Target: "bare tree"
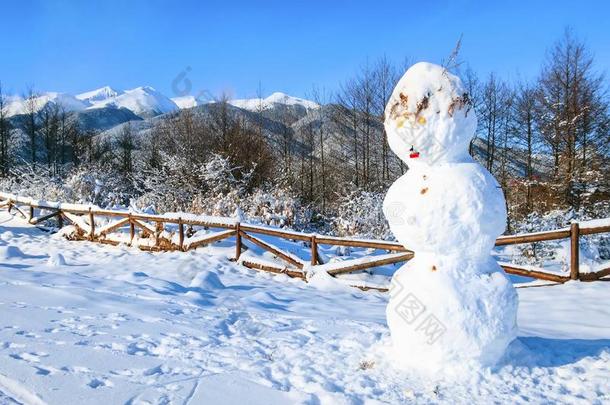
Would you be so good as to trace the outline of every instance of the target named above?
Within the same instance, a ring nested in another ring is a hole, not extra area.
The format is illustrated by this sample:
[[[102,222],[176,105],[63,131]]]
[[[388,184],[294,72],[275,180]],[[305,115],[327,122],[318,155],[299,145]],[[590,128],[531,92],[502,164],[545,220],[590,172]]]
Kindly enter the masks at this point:
[[[30,87],[24,97],[24,128],[29,139],[29,143],[31,163],[34,170],[36,169],[37,158],[38,122],[37,116],[39,99],[38,101],[38,96],[31,87]]]
[[[481,107],[480,108],[481,92],[481,85],[477,76],[475,72],[468,66],[462,75],[462,80],[465,86],[468,93],[469,98],[475,111],[479,112]],[[471,156],[475,156],[474,148],[477,138],[474,136],[469,145],[469,153]]]
[[[526,213],[533,211],[533,204],[532,187],[534,179],[534,169],[533,165],[534,159],[534,155],[539,149],[539,133],[536,126],[536,106],[537,90],[532,84],[520,84],[516,93],[514,107],[514,116],[515,138],[516,145],[524,149],[525,153],[526,202]]]
[[[383,57],[378,60],[374,70],[376,86],[375,107],[375,113],[382,122],[384,119],[384,114],[386,105],[399,78],[396,70],[384,55]],[[382,163],[382,167],[381,180],[390,180],[390,158],[389,147],[387,139],[387,135],[384,128],[382,131],[382,137],[381,141],[382,147],[381,159]]]
[[[497,79],[496,75],[492,73],[484,85],[481,92],[478,112],[479,118],[479,131],[485,141],[486,148],[485,161],[486,167],[490,172],[494,172],[494,166],[496,162],[496,152],[498,144],[501,140],[502,131],[506,130],[505,125],[507,121],[505,118],[510,111],[509,103],[510,97],[510,93],[508,88],[505,83]]]
[[[8,119],[7,103],[2,90],[2,84],[0,81],[0,174],[5,177],[8,173],[10,165],[9,150],[9,142],[11,131],[11,125]]]
[[[128,121],[123,127],[121,132],[119,135],[117,145],[119,150],[119,154],[118,156],[120,161],[121,169],[123,173],[131,173],[133,170],[133,152],[135,148],[135,138],[131,126],[131,125]]]
[[[608,103],[602,87],[603,77],[595,72],[593,66],[593,57],[587,49],[584,43],[577,40],[570,29],[566,29],[563,36],[549,51],[539,79],[539,120],[543,138],[553,154],[555,181],[560,185],[564,202],[571,206],[578,208],[584,188],[586,175],[591,167],[593,157],[598,156],[601,148],[608,144]]]
[[[60,107],[55,103],[47,103],[40,112],[40,130],[43,140],[44,150],[46,157],[47,169],[54,174],[57,174],[57,154],[60,125],[60,120],[59,116],[60,112]]]
[[[358,84],[355,79],[351,79],[342,84],[336,99],[336,106],[334,110],[333,119],[337,124],[345,129],[342,133],[339,142],[347,146],[351,144],[351,150],[346,157],[353,165],[352,170],[351,181],[358,187],[362,185],[360,174],[360,150],[362,146],[360,141],[359,124],[360,115],[358,107],[359,105],[358,96]]]

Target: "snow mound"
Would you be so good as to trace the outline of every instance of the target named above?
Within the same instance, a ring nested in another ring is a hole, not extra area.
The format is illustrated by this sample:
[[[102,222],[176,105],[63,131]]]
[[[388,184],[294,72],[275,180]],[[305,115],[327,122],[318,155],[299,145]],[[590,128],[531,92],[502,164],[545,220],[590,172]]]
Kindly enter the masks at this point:
[[[0,259],[5,260],[7,260],[19,258],[22,258],[26,255],[16,246],[8,245],[6,246],[0,246]]]
[[[199,288],[205,290],[221,290],[226,288],[216,273],[208,271],[202,271],[196,275],[190,283],[189,287]]]
[[[0,239],[2,239],[4,241],[9,241],[16,236],[14,234],[13,232],[9,230],[5,230],[4,232],[0,233]]]
[[[247,374],[239,372],[240,373],[229,373],[212,375],[201,378],[199,388],[195,394],[191,399],[192,403],[207,404],[230,404],[247,403],[250,405],[273,405],[296,404],[313,403],[311,396],[300,392],[283,392],[261,384],[249,380]]]
[[[306,268],[307,274],[308,284],[322,291],[331,292],[350,291],[354,292],[352,288],[342,283],[336,278],[332,276],[328,273],[326,269],[318,269],[314,272],[310,266],[307,270]]]
[[[58,253],[57,252],[50,255],[48,260],[47,261],[47,265],[50,266],[55,267],[60,266],[64,266],[67,264],[65,259],[63,255],[60,253]]]

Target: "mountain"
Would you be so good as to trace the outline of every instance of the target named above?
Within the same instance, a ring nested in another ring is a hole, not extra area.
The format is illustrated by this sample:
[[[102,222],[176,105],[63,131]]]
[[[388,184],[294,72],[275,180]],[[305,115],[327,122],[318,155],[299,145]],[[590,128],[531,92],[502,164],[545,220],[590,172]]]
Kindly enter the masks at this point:
[[[122,108],[127,109],[141,119],[151,118],[183,109],[194,108],[202,104],[193,96],[188,95],[169,98],[150,86],[145,86],[123,91],[114,89],[108,85],[100,88],[74,95],[66,93],[48,92],[37,95],[34,99],[35,111],[38,112],[48,105],[59,105],[67,112],[78,112],[109,107],[116,111]],[[292,96],[280,92],[276,92],[265,98],[239,99],[230,100],[228,104],[252,112],[267,111],[277,115],[282,114],[291,116],[291,123],[304,116],[307,112],[320,108],[318,104],[312,101]],[[8,117],[27,113],[26,101],[22,96],[7,97]],[[126,117],[125,113],[120,114]],[[107,125],[103,125],[105,130]]]
[[[119,108],[112,106],[101,108],[91,108],[81,111],[72,113],[72,119],[76,120],[82,130],[91,131],[104,131],[118,126],[126,122],[131,122],[142,121],[143,119],[128,109],[123,107]]]
[[[48,105],[58,105],[65,109],[65,111],[82,111],[88,107],[88,103],[78,99],[70,94],[53,92],[48,92],[35,96],[33,99],[35,113],[38,112]],[[8,112],[7,117],[24,114],[28,111],[27,100],[21,97],[16,96],[8,99],[7,110]]]
[[[190,95],[185,95],[187,96],[182,96],[171,98],[172,101],[181,109],[192,108],[198,106],[199,104],[197,100],[194,96]]]
[[[102,97],[107,94],[107,97],[99,99],[99,101],[92,101],[92,105],[88,108],[100,108],[109,106],[113,106],[117,108],[126,108],[130,110],[135,114],[142,118],[148,118],[178,110],[178,105],[170,99],[150,86],[144,86],[128,90],[116,95],[111,94],[114,92],[111,88],[103,88],[96,91],[92,92],[94,97]],[[99,91],[105,89],[106,91]]]
[[[280,150],[285,136],[294,132],[292,125],[307,115],[305,107],[301,105],[286,105],[275,103],[265,110],[263,114],[234,106],[230,102],[223,106],[221,102],[209,102],[187,109],[192,115],[206,122],[212,122],[225,112],[235,122],[245,123],[255,127],[260,127],[263,135],[269,143],[272,149]],[[176,111],[161,115],[130,123],[131,129],[139,144],[145,144],[155,125],[175,119],[182,111]],[[99,133],[96,138],[105,141],[115,142],[127,122]],[[292,139],[292,147],[297,151],[304,151],[308,149],[300,140]],[[295,112],[295,107],[300,113]]]
[[[140,118],[148,118],[178,110],[178,105],[161,93],[149,86],[139,87],[124,91],[118,91],[106,86],[98,89],[79,94],[75,96],[65,93],[49,92],[36,96],[33,100],[36,113],[50,105],[59,105],[67,112],[81,112],[87,110],[106,108],[110,107],[114,110],[127,109]],[[21,97],[10,97],[7,104],[8,116],[14,116],[26,113],[28,101]],[[124,112],[120,114],[126,116]]]
[[[230,100],[229,103],[234,106],[251,111],[261,111],[270,109],[277,105],[296,106],[300,106],[307,110],[318,109],[320,105],[312,101],[295,97],[280,92],[276,92],[264,99],[259,98]]]
[[[84,101],[92,105],[97,104],[95,103],[103,102],[109,99],[113,99],[123,93],[118,91],[117,91],[108,86],[106,86],[101,88],[87,92],[76,95],[77,99]]]

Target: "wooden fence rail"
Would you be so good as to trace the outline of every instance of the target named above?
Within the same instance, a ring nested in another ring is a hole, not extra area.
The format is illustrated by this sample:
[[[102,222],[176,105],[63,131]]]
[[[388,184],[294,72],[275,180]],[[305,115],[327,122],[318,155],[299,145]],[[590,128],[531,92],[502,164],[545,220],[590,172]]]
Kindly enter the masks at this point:
[[[39,201],[0,192],[0,207],[16,212],[30,223],[35,225],[56,218],[61,229],[65,219],[74,226],[74,231],[69,237],[79,240],[87,240],[116,245],[126,243],[149,251],[187,251],[235,236],[235,255],[233,259],[250,268],[306,279],[307,268],[326,271],[332,276],[410,260],[414,253],[398,243],[388,241],[339,237],[306,233],[242,223],[232,218],[201,216],[184,213],[157,215],[102,209],[92,206]],[[541,269],[532,269],[508,263],[500,263],[507,273],[544,280],[562,283],[569,280],[594,281],[610,275],[610,268],[593,273],[579,273],[579,241],[581,236],[610,232],[610,219],[596,223],[573,223],[569,228],[528,234],[503,236],[497,239],[496,246],[530,243],[570,238],[570,276],[546,272]],[[319,245],[343,246],[383,250],[390,253],[324,264],[319,251]],[[254,235],[266,235],[286,240],[306,242],[310,247],[309,262]],[[241,259],[242,249],[249,244],[255,245],[268,252],[286,264],[262,262],[250,257]],[[198,235],[193,227],[214,228],[221,230]],[[124,233],[118,240],[113,232],[129,226],[129,235],[126,240]],[[386,290],[386,288],[361,285],[355,286],[365,290],[369,289]],[[106,223],[98,227],[95,219],[106,218]]]

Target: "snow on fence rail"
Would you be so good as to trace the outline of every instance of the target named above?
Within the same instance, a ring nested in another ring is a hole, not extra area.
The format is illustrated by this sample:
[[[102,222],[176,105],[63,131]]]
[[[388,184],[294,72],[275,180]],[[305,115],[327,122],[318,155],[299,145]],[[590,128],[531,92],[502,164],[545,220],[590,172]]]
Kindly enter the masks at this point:
[[[410,260],[414,254],[398,243],[388,241],[339,237],[313,234],[242,223],[233,218],[198,215],[187,213],[170,213],[162,215],[146,214],[128,211],[102,209],[93,205],[69,204],[36,200],[0,192],[0,208],[7,208],[9,212],[14,210],[30,223],[36,225],[56,217],[61,229],[65,219],[72,224],[72,231],[65,236],[75,240],[87,240],[116,245],[126,243],[144,250],[159,251],[187,251],[235,236],[235,254],[232,259],[249,268],[306,279],[308,269],[326,271],[332,276]],[[496,246],[537,242],[569,238],[571,242],[570,267],[570,277],[507,263],[499,263],[507,273],[561,283],[569,280],[594,281],[610,275],[610,268],[591,273],[579,273],[579,236],[610,232],[610,218],[571,224],[569,228],[525,234],[503,236],[497,239]],[[319,254],[318,245],[344,246],[384,250],[390,253],[325,264]],[[270,236],[286,240],[308,242],[311,250],[309,263],[299,257],[253,235]],[[285,264],[256,259],[251,257],[240,259],[243,248],[244,240],[269,252]],[[195,226],[221,229],[215,232],[199,234]],[[364,290],[372,289],[384,291],[388,289],[375,286],[355,285]],[[129,237],[123,233],[116,235],[116,231],[129,226]],[[106,218],[105,223],[101,223],[100,218]],[[28,208],[28,213],[24,213],[24,207]]]

